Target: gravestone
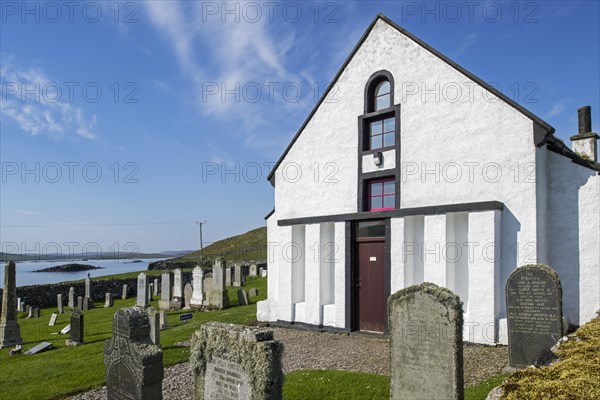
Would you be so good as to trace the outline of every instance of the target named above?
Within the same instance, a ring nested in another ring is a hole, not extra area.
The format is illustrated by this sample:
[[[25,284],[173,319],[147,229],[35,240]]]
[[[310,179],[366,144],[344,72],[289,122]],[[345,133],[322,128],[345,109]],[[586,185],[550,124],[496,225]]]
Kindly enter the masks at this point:
[[[193,279],[193,291],[192,296],[190,300],[189,306],[192,308],[200,308],[203,306],[204,292],[204,271],[199,265],[193,269],[192,275]]]
[[[232,285],[232,268],[228,267],[225,270],[226,275],[225,276],[225,283],[227,287],[231,287]]]
[[[127,299],[128,285],[126,284],[124,284],[122,290],[122,300],[123,300]]]
[[[263,267],[259,267],[258,270],[258,275],[256,276],[262,276]]]
[[[249,303],[248,298],[248,294],[245,290],[241,289],[237,290],[238,305],[248,305]]]
[[[4,288],[2,296],[2,304],[0,318],[0,348],[8,347],[18,345],[23,343],[20,333],[20,327],[17,322],[16,303],[16,269],[14,261],[10,261],[5,265],[4,272]]]
[[[390,296],[388,303],[388,323],[391,341],[391,400],[406,399],[459,400],[464,398],[463,371],[463,349],[462,338],[463,318],[462,303],[452,291],[427,282],[403,289]]]
[[[18,311],[21,312],[25,312],[26,308],[26,304],[23,300],[20,305],[20,307]]]
[[[267,277],[267,269],[263,269],[261,273],[261,277]]]
[[[183,306],[183,284],[182,273],[181,269],[178,268],[174,270],[174,275],[173,282],[174,280],[173,292],[172,296],[173,296],[171,303],[171,308],[176,309],[181,309]]]
[[[225,285],[225,259],[219,259],[214,262],[213,272],[213,276],[212,289],[208,294],[209,305],[217,309],[223,309],[229,307],[229,300],[227,291]]]
[[[91,308],[93,308],[93,302],[88,297],[84,297],[83,300],[83,311],[87,311]]]
[[[148,289],[149,281],[149,277],[143,273],[138,274],[137,293],[137,306],[141,307],[145,307],[149,306],[149,287]]]
[[[94,305],[92,293],[92,289],[91,280],[89,275],[89,273],[87,278],[86,276],[85,283],[85,294],[84,299],[89,299],[87,300],[88,308],[86,309],[90,309],[94,308]]]
[[[213,285],[213,276],[212,272],[209,272],[204,275],[203,283],[204,289],[204,294],[203,303],[204,307],[209,305],[208,294],[212,291]]]
[[[113,324],[113,335],[111,339],[105,342],[104,351],[104,361],[106,373],[107,400],[118,400],[127,399],[136,400],[162,400],[162,382],[164,374],[163,361],[163,353],[160,347],[153,344],[150,338],[150,323],[149,318],[142,308],[134,307],[117,310],[115,314]]]
[[[241,286],[244,286],[246,283],[246,274],[245,276],[242,272],[241,279]]]
[[[17,307],[16,305],[17,311],[19,311],[21,310],[21,307],[22,301],[20,297],[18,298],[17,299]]]
[[[153,294],[154,296],[158,296],[158,293],[159,281],[156,277],[153,282]]]
[[[258,296],[258,289],[255,288],[251,288],[249,291],[249,296],[254,297]]]
[[[152,307],[148,307],[146,311],[149,319],[150,329],[150,339],[154,345],[160,345],[160,331],[161,327],[160,320],[160,312]]]
[[[195,380],[195,400],[202,400],[243,399],[266,400],[282,400],[282,386],[284,377],[282,367],[283,343],[273,339],[273,331],[215,322],[210,322],[203,325],[192,337],[191,354],[190,362]]]
[[[71,313],[70,334],[70,338],[66,340],[66,346],[76,346],[84,344],[84,315],[80,312],[76,311]]]
[[[48,327],[49,326],[53,326],[57,323],[56,322],[58,315],[57,313],[53,313],[51,316]]]
[[[33,318],[39,318],[40,314],[40,311],[38,307],[35,307],[33,310]]]
[[[78,296],[77,299],[77,311],[83,311],[83,298],[82,296]]]
[[[160,309],[159,311],[159,315],[160,329],[165,329],[169,326],[168,323],[167,310],[163,309]]]
[[[75,310],[76,305],[75,300],[75,289],[72,287],[71,286],[69,290],[68,301],[68,306],[70,310]]]
[[[58,294],[57,297],[57,303],[58,313],[62,314],[63,312],[64,314],[64,308],[63,303],[62,294]]]
[[[112,307],[114,306],[114,302],[113,298],[112,293],[106,293],[105,296],[105,303],[104,307],[107,308]]]
[[[516,367],[525,367],[531,365],[543,365],[552,361],[555,357],[551,349],[562,336],[563,331],[562,320],[562,290],[559,278],[555,271],[548,266],[539,264],[540,265],[528,265],[518,268],[512,272],[507,281],[506,290],[509,354],[510,365]]]
[[[256,277],[257,275],[257,265],[253,263],[253,264],[250,265],[249,270],[249,276]]]
[[[33,307],[31,306],[27,306],[27,314],[28,314],[26,318],[33,318]]]
[[[38,345],[35,346],[22,354],[27,355],[34,355],[41,352],[51,348],[52,347],[52,343],[47,342],[43,342]]]
[[[187,283],[184,288],[184,304],[185,308],[189,309],[191,306],[191,299],[193,295],[193,289],[191,284]]]
[[[70,324],[66,326],[60,331],[61,336],[62,335],[69,333],[71,329],[71,325]]]
[[[161,276],[161,298],[159,301],[159,309],[170,309],[171,293],[171,273],[163,273]]]
[[[241,287],[242,285],[242,269],[241,265],[237,265],[237,263],[234,267],[233,287]]]
[[[153,283],[149,283],[148,289],[148,293],[149,299],[150,301],[154,299],[152,299],[153,293]]]

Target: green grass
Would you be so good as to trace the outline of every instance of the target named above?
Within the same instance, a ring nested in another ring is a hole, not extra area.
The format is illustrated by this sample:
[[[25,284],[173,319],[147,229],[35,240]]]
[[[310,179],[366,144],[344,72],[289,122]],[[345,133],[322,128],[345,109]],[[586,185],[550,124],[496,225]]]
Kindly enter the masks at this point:
[[[112,336],[112,318],[118,307],[129,307],[135,305],[135,298],[125,300],[115,300],[115,308],[103,308],[103,303],[96,302],[96,308],[85,312],[85,345],[77,347],[67,347],[64,342],[68,335],[52,335],[53,332],[58,332],[69,323],[69,314],[59,315],[55,326],[49,328],[48,321],[55,308],[45,308],[40,310],[40,318],[32,319],[24,319],[24,313],[19,316],[21,336],[25,342],[23,352],[44,341],[52,342],[53,348],[45,352],[30,356],[21,355],[9,357],[9,349],[0,349],[0,399],[54,399],[102,385],[105,380],[105,371],[103,363],[103,343]],[[237,307],[237,289],[229,288],[228,293],[232,307],[224,310],[205,312],[194,312],[193,319],[185,323],[179,322],[179,315],[190,311],[169,312],[168,317],[170,328],[161,332],[161,344],[163,348],[165,367],[189,360],[189,348],[176,346],[175,343],[188,340],[201,324],[210,321],[217,321],[241,324],[249,324],[256,320],[256,302],[266,298],[266,278],[249,278],[244,289],[257,288],[260,296],[250,299],[250,306]],[[151,305],[157,308],[156,299]]]
[[[290,373],[285,376],[285,383],[283,389],[283,398],[287,400],[301,400],[316,399],[339,400],[355,399],[362,400],[380,400],[389,399],[390,394],[390,381],[388,376],[355,372],[323,370],[303,370]],[[504,374],[487,379],[476,386],[465,389],[465,400],[484,400],[489,392],[495,387],[501,384],[505,377]]]

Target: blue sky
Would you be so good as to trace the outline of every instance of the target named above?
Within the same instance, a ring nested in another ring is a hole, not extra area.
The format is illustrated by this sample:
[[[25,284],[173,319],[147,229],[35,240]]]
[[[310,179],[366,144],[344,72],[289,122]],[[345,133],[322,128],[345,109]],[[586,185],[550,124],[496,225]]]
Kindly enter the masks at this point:
[[[4,2],[1,9],[0,41],[2,84],[0,151],[2,164],[0,241],[4,250],[28,252],[47,249],[55,242],[64,252],[97,246],[103,251],[155,251],[198,248],[198,220],[205,221],[204,240],[209,242],[264,225],[263,216],[273,208],[273,192],[266,175],[377,12],[381,12],[481,78],[493,84],[555,127],[560,138],[566,139],[577,131],[577,107],[591,104],[594,131],[599,132],[600,110],[600,7],[597,1],[479,2],[227,2],[72,2],[71,9],[62,2]],[[234,171],[221,177],[224,166]]]

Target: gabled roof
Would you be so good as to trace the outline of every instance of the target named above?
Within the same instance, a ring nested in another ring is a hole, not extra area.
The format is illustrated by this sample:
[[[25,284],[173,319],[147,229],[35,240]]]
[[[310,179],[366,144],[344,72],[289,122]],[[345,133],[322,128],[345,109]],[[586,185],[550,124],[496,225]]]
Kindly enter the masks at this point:
[[[555,129],[549,124],[510,98],[450,59],[420,39],[409,32],[381,13],[378,13],[353,49],[324,92],[287,147],[269,174],[267,178],[274,185],[273,177],[275,172],[294,144],[299,136],[336,83],[343,72],[358,50],[369,35],[378,20],[380,19],[427,50],[440,59],[508,104],[530,119],[541,127],[550,135],[554,133]]]

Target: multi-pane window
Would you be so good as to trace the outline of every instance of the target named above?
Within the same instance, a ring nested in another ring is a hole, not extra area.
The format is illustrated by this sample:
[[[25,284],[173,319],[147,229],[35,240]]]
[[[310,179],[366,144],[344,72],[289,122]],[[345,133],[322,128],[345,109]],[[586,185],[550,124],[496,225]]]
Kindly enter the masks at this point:
[[[370,181],[368,184],[368,201],[369,211],[379,211],[393,209],[395,208],[395,182],[393,178],[387,178],[389,179]]]
[[[384,80],[379,83],[375,90],[374,97],[374,111],[382,110],[391,106],[391,86],[389,80]]]
[[[395,142],[395,117],[385,119],[372,122],[369,123],[369,134],[370,142],[369,149],[372,150],[385,147],[394,146]]]

